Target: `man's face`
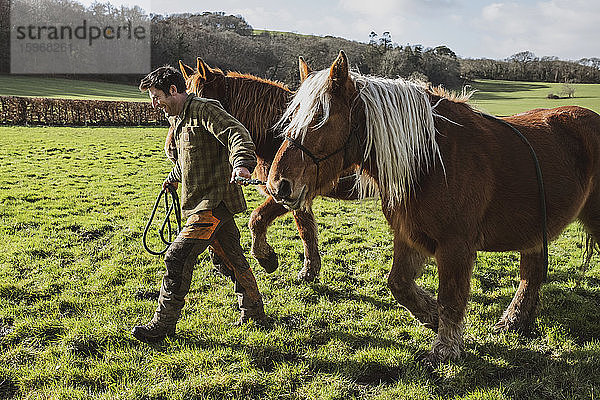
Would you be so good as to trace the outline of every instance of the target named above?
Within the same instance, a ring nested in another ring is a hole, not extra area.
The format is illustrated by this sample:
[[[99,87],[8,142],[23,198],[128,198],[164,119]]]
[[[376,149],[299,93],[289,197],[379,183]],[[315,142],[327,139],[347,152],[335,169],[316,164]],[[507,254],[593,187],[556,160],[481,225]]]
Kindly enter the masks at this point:
[[[152,86],[148,90],[151,101],[153,108],[158,108],[162,110],[166,114],[170,116],[179,114],[175,110],[175,98],[171,95],[167,96],[163,91]]]

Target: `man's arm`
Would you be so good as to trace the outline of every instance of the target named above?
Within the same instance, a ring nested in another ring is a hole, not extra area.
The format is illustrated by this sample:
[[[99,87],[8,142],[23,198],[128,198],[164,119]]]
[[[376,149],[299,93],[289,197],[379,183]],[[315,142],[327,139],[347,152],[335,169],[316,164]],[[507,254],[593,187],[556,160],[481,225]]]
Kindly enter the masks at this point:
[[[176,160],[175,164],[172,169],[168,176],[165,180],[162,185],[163,189],[166,189],[167,184],[171,184],[177,189],[179,181],[180,183],[181,181],[181,167],[179,161],[180,160]]]
[[[218,105],[212,102],[206,103],[202,109],[201,121],[205,129],[212,133],[220,142],[228,148],[229,152],[229,160],[233,168],[231,180],[233,182],[236,176],[249,178],[257,163],[254,144],[247,129],[237,120]]]
[[[167,136],[165,140],[165,146],[164,150],[167,157],[174,165],[171,171],[168,176],[163,183],[162,188],[166,189],[167,184],[174,186],[177,190],[178,184],[181,180],[181,167],[179,163],[177,150],[175,138],[176,117],[172,116],[168,116],[167,118],[169,122],[169,130]]]

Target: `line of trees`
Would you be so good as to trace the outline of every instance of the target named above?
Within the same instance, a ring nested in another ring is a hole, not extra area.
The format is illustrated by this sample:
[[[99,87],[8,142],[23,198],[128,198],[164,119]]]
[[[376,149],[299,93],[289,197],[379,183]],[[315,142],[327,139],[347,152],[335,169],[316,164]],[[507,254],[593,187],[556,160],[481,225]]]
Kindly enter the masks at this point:
[[[227,16],[222,13],[205,13],[200,15],[181,14],[168,16],[156,15],[152,17],[152,65],[173,64],[180,59],[192,63],[198,55],[208,63],[225,69],[251,73],[271,79],[282,81],[294,87],[298,84],[297,61],[299,55],[303,56],[314,69],[327,68],[342,48],[346,52],[353,67],[364,73],[392,77],[414,77],[449,86],[455,86],[460,83],[460,65],[456,53],[444,46],[426,50],[421,46],[399,46],[391,44],[391,35],[386,31],[381,40],[363,43],[330,36],[320,37],[278,32],[262,32],[258,34],[250,34],[251,28],[241,16]]]
[[[460,59],[450,48],[443,46],[428,48],[418,45],[399,45],[393,42],[391,32],[383,32],[380,37],[375,31],[370,32],[368,44],[330,36],[319,37],[279,32],[263,32],[253,35],[253,29],[240,15],[236,16],[207,12],[202,14],[154,15],[152,19],[152,65],[175,64],[180,59],[193,63],[198,55],[210,64],[224,69],[250,73],[284,82],[294,88],[298,83],[297,58],[301,54],[314,69],[326,68],[336,56],[340,49],[344,49],[348,55],[353,67],[363,73],[389,77],[408,77],[422,79],[449,87],[458,87],[471,79],[481,78],[488,79],[584,83],[600,83],[600,58],[588,58],[577,61],[564,61],[554,57],[538,57],[528,51],[518,53],[505,60],[475,59]]]
[[[506,80],[552,82],[591,83],[600,83],[600,58],[590,58],[582,59],[577,62],[559,60],[557,57],[538,57],[530,51],[523,51],[515,54],[505,60],[477,59],[461,59],[461,75],[468,79],[478,78]]]
[[[368,44],[330,36],[320,37],[280,32],[255,32],[242,16],[227,15],[221,12],[207,12],[200,14],[151,15],[152,44],[151,49],[151,64],[153,68],[166,64],[177,65],[178,59],[194,65],[196,57],[201,57],[209,64],[223,69],[249,73],[287,83],[291,88],[298,85],[297,56],[302,55],[314,69],[326,68],[343,48],[353,66],[362,73],[390,77],[418,78],[449,87],[459,87],[467,80],[476,78],[535,81],[600,83],[600,58],[583,59],[576,62],[559,60],[555,57],[537,57],[529,51],[518,53],[505,60],[475,59],[461,59],[447,46],[428,48],[418,45],[401,46],[393,42],[391,32],[385,32],[380,36],[374,32],[370,32]],[[0,0],[0,51],[8,56],[9,0]],[[139,76],[87,76],[91,78],[137,83]],[[108,13],[115,8],[95,2],[90,8],[96,13]],[[8,74],[10,65],[9,57],[1,57],[0,72]],[[63,3],[75,0],[52,0]]]

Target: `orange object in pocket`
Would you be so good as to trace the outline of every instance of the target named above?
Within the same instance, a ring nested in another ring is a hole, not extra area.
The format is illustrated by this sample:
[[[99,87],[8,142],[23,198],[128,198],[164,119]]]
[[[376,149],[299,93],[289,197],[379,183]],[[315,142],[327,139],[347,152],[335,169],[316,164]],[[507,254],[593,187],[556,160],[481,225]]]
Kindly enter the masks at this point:
[[[188,219],[180,234],[182,236],[186,238],[209,240],[221,221],[213,215],[211,210],[207,210],[191,215]]]

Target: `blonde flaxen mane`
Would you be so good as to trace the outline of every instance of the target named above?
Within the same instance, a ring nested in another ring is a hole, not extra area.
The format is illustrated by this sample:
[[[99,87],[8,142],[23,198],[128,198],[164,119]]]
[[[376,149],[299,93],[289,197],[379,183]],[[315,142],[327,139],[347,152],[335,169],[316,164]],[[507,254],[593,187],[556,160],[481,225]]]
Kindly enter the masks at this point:
[[[358,96],[364,105],[366,140],[363,156],[366,163],[372,162],[373,149],[376,155],[377,177],[378,188],[383,200],[388,202],[391,206],[398,204],[408,197],[415,187],[419,174],[429,171],[433,166],[436,158],[442,161],[435,137],[434,114],[425,85],[401,79],[388,79],[363,75],[350,71],[350,76],[358,92]],[[329,70],[323,70],[312,74],[303,82],[281,119],[280,123],[289,121],[284,130],[287,134],[303,140],[308,129],[317,129],[325,123],[329,117],[331,100]],[[372,182],[364,173],[359,180],[360,191],[365,197],[371,194]],[[316,125],[310,125],[315,117],[320,114],[320,118]]]

